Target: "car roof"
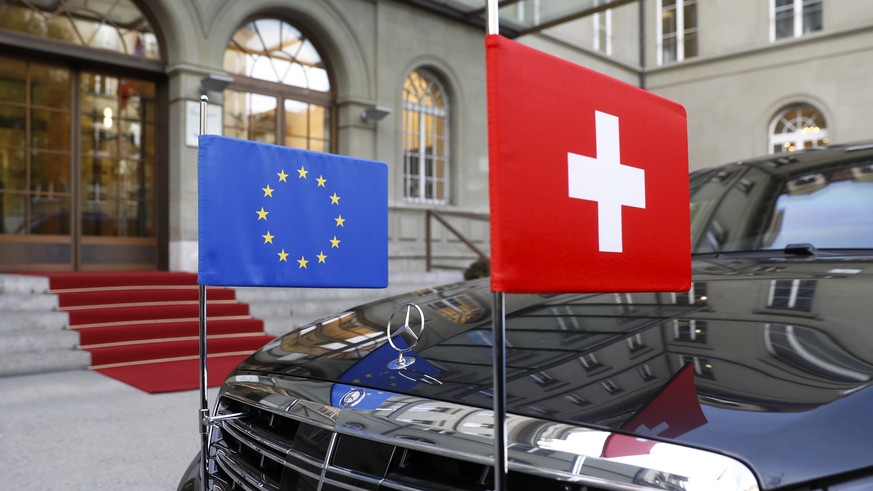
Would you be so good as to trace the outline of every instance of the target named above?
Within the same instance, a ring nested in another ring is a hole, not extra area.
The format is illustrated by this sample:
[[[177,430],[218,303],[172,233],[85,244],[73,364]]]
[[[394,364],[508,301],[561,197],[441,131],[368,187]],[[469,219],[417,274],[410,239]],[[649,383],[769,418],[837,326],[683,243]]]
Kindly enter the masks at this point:
[[[752,158],[692,171],[691,173],[692,179],[702,174],[710,174],[726,168],[737,166],[754,166],[767,169],[774,174],[801,172],[806,169],[816,167],[824,163],[831,162],[835,160],[873,158],[873,141],[855,143],[830,145],[826,147],[818,147],[787,153],[776,154]]]

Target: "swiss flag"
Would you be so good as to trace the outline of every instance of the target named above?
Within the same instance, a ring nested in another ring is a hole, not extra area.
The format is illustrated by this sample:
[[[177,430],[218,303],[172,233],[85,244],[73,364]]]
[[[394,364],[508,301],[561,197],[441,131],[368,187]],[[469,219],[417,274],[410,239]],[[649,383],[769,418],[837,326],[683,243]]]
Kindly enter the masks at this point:
[[[687,364],[682,368],[666,383],[652,400],[632,418],[625,423],[622,428],[637,435],[667,438],[676,438],[708,422],[701,408],[695,386],[693,365]],[[606,440],[603,451],[603,456],[609,458],[649,454],[657,441],[614,433]]]
[[[640,89],[496,35],[486,36],[487,62],[491,221],[492,291],[509,293],[676,291],[688,291],[691,279],[688,162],[686,113],[682,106]]]

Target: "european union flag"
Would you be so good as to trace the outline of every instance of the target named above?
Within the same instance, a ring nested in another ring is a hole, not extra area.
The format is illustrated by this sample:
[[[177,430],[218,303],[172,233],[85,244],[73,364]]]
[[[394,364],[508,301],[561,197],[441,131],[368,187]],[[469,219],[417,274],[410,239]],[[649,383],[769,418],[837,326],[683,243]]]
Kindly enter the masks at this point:
[[[403,354],[416,358],[415,363],[404,369],[388,369],[388,363],[398,358],[398,353],[387,343],[367,354],[341,374],[338,378],[339,383],[333,384],[331,388],[331,404],[335,407],[354,407],[358,409],[377,409],[388,398],[402,392],[411,390],[422,383],[437,385],[443,384],[435,377],[439,371],[436,367],[429,363],[420,355],[413,351]],[[394,342],[401,348],[409,347],[399,336]]]
[[[387,167],[384,163],[212,135],[201,135],[199,141],[199,283],[204,285],[385,288],[388,282]]]

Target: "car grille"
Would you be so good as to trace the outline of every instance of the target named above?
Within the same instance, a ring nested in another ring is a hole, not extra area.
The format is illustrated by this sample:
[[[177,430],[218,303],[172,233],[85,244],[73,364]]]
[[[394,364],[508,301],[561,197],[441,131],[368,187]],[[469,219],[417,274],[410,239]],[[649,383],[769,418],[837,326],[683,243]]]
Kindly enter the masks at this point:
[[[402,490],[418,489],[483,491],[493,488],[493,467],[454,458],[338,433],[225,398],[220,402],[221,413],[245,413],[245,417],[220,422],[212,447],[215,466],[215,488],[230,490],[248,490],[321,489],[325,491],[358,489],[371,490],[383,489]],[[563,483],[550,478],[510,472],[506,483],[512,489],[554,491],[594,491],[602,489],[573,483]]]
[[[371,406],[340,407],[331,383],[285,377],[246,374],[233,376],[223,385],[214,416],[210,439],[208,468],[211,488],[215,490],[277,491],[294,490],[330,491],[341,490],[461,490],[482,491],[494,488],[493,447],[490,424],[490,410],[390,393]],[[601,457],[599,450],[589,456],[562,445],[575,438],[608,438],[609,433],[560,423],[510,414],[507,420],[509,469],[506,487],[511,490],[564,491],[602,491],[685,490],[690,478],[632,463]],[[753,475],[734,469],[731,463],[722,474],[733,481],[752,483],[741,489],[757,489]],[[433,422],[421,420],[427,414],[435,414]],[[699,451],[683,448],[684,453]]]

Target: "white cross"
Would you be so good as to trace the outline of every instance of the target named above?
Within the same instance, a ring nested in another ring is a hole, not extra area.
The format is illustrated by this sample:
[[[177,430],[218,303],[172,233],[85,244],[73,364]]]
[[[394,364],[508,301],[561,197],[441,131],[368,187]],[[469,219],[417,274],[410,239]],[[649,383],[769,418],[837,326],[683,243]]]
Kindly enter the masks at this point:
[[[598,202],[598,219],[599,251],[604,252],[622,252],[622,206],[632,206],[638,208],[645,208],[645,173],[643,169],[620,164],[619,118],[603,112],[595,111],[597,159],[568,152],[568,167],[569,197]]]
[[[644,424],[639,425],[636,429],[631,431],[638,433],[642,432],[647,435],[660,435],[670,428],[669,424],[665,421],[660,423],[653,428],[649,428]]]

